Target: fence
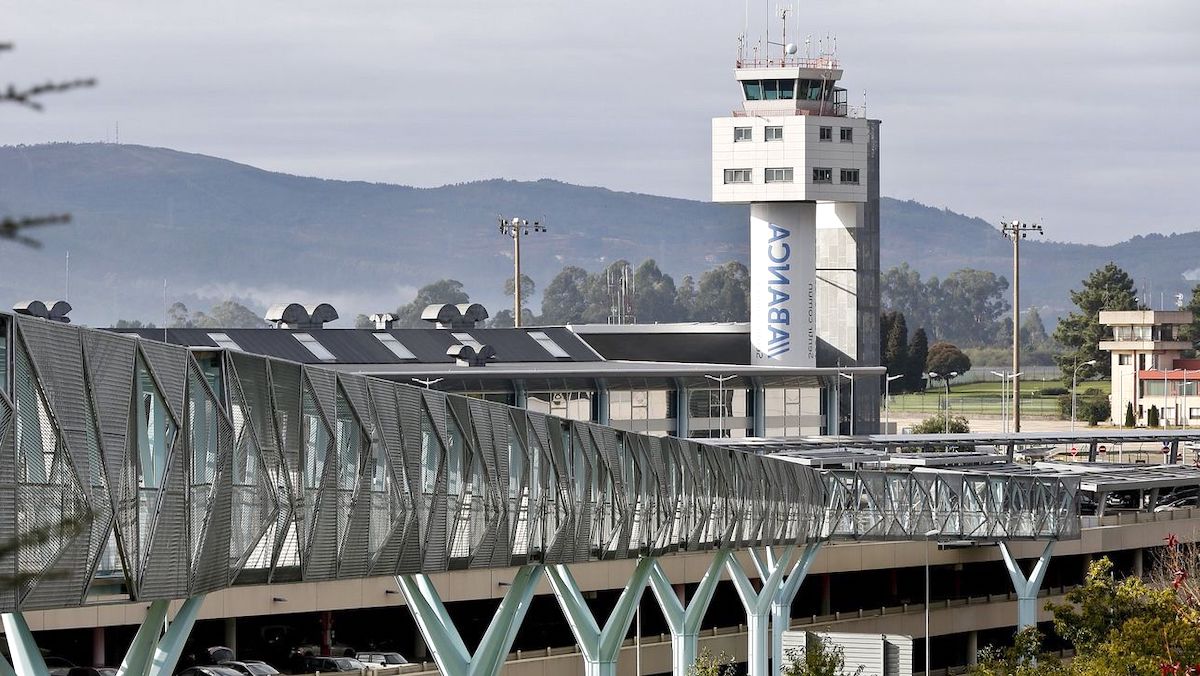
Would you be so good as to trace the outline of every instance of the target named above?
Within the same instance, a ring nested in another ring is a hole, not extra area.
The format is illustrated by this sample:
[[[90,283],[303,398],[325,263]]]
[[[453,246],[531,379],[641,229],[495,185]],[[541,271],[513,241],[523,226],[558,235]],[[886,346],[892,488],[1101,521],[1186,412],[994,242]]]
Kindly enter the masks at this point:
[[[949,398],[950,415],[988,415],[1001,416],[1010,405],[1006,399],[999,396],[956,396],[952,394]],[[922,395],[899,395],[891,397],[888,406],[891,413],[917,413],[935,415],[946,410],[947,396],[929,393]],[[1059,418],[1060,414],[1057,399],[1052,397],[1021,396],[1021,411],[1023,415],[1042,416]]]

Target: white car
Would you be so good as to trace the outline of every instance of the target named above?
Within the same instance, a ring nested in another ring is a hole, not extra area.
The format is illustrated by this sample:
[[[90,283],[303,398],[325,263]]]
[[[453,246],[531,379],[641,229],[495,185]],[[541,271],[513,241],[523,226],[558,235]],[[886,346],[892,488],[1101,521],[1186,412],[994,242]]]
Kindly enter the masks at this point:
[[[358,659],[369,667],[375,667],[380,668],[393,667],[408,664],[407,660],[397,652],[371,652],[359,652],[356,656]]]

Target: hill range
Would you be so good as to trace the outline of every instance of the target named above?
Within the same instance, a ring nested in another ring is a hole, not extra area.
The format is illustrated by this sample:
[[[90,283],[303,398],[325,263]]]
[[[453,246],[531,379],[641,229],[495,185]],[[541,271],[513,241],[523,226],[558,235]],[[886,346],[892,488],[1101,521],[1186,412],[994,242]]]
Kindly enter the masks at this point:
[[[512,269],[510,240],[496,232],[498,214],[546,219],[551,231],[526,240],[522,266],[541,288],[566,264],[597,271],[612,260],[653,258],[678,281],[733,259],[747,262],[747,208],[574,185],[546,179],[530,182],[491,180],[429,188],[302,177],[270,172],[219,158],[136,145],[62,144],[0,147],[0,214],[15,216],[71,212],[73,223],[40,230],[41,250],[0,241],[0,303],[63,297],[67,284],[66,257],[70,257],[70,295],[74,321],[101,326],[123,317],[162,322],[164,303],[182,300],[195,310],[232,296],[259,311],[274,302],[332,302],[348,325],[355,314],[390,310],[411,300],[417,286],[446,277],[461,280],[472,297],[494,308],[506,307],[502,285]],[[1112,260],[1132,274],[1155,306],[1179,292],[1189,293],[1200,268],[1200,231],[1173,235],[1143,235],[1109,247],[1028,239],[1023,247],[1023,305],[1040,307],[1047,320],[1070,309],[1069,292],[1092,270]],[[882,199],[882,268],[907,262],[926,277],[970,267],[1011,275],[1011,245],[990,222],[913,202]]]

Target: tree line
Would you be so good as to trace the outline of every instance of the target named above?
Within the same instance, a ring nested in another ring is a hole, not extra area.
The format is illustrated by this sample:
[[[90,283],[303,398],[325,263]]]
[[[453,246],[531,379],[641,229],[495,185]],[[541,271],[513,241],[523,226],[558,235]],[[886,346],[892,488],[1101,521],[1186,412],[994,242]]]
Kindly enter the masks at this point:
[[[639,323],[656,323],[689,321],[744,322],[749,320],[749,271],[742,263],[733,261],[706,271],[698,277],[688,274],[677,283],[671,275],[662,271],[654,259],[647,259],[635,267],[627,260],[619,260],[596,272],[590,272],[577,266],[566,266],[545,286],[538,314],[527,306],[538,288],[532,279],[523,275],[521,288],[523,304],[521,321],[525,325],[559,325],[575,323],[606,323],[613,312],[615,284],[625,275],[633,283],[628,294],[628,313]],[[430,304],[470,303],[470,295],[459,280],[442,279],[421,287],[413,300],[393,311],[396,327],[417,328],[425,325],[420,318],[421,311]],[[493,313],[488,326],[501,327],[513,325],[513,309],[506,308]],[[367,327],[373,325],[367,315],[358,315],[356,326]],[[509,278],[504,285],[504,292],[512,296],[513,282]]]

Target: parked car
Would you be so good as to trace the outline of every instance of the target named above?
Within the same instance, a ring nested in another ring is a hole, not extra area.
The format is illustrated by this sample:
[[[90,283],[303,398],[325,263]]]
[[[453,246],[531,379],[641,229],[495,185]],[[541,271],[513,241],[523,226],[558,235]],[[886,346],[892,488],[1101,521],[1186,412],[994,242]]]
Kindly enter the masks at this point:
[[[1189,496],[1179,498],[1169,502],[1156,506],[1153,511],[1158,512],[1170,511],[1194,507],[1200,505],[1200,497],[1196,496]]]
[[[383,652],[371,651],[371,652],[359,652],[356,658],[368,666],[385,667],[391,667],[408,664],[408,661],[400,654],[396,652]]]
[[[71,669],[76,668],[75,664],[64,658],[53,656],[45,656],[44,661],[47,667],[50,676],[68,676]]]
[[[242,676],[239,672],[230,668],[221,666],[209,665],[207,666],[197,666],[189,667],[177,673],[176,676]]]
[[[357,659],[348,657],[307,656],[303,658],[302,669],[305,673],[361,671],[368,667]]]
[[[219,666],[231,668],[246,676],[269,676],[280,673],[279,671],[270,665],[260,660],[242,660],[240,661],[227,661],[221,662]]]
[[[73,667],[67,672],[67,676],[116,676],[117,669],[109,667]]]

